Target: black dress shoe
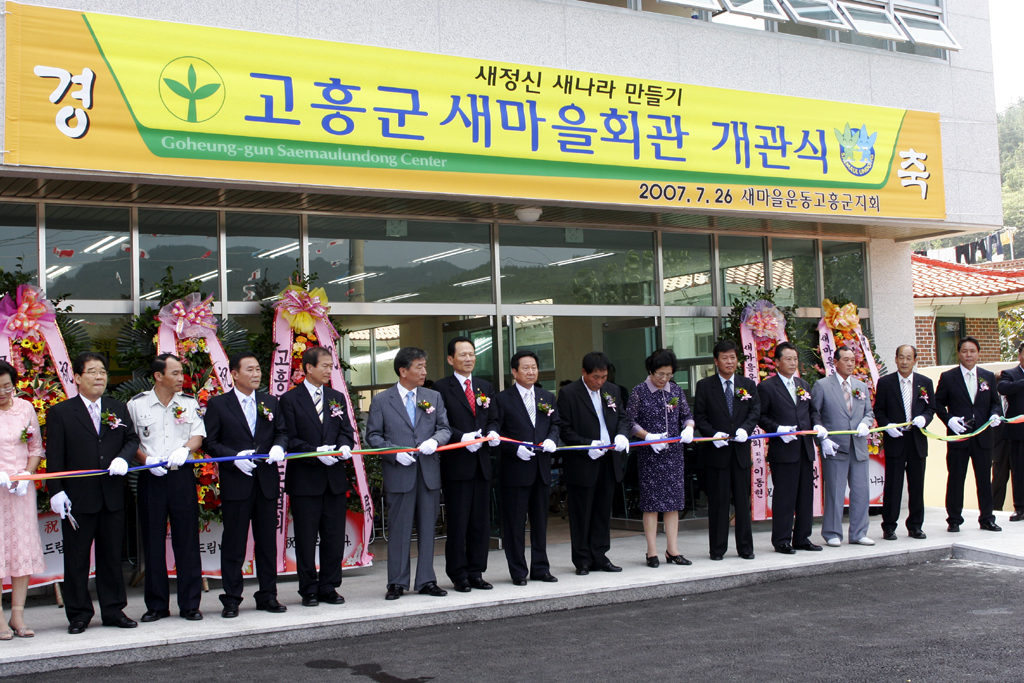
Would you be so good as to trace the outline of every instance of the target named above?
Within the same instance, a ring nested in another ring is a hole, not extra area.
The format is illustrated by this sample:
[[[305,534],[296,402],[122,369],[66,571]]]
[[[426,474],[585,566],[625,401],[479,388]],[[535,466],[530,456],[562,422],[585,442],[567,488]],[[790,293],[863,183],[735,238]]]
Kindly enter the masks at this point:
[[[472,588],[468,579],[462,578],[464,579],[458,579],[453,582],[454,588],[455,591],[464,593],[471,592]]]
[[[1024,512],[1014,512],[1009,518],[1010,523],[1011,522],[1024,521]]]
[[[287,607],[279,603],[276,598],[272,598],[264,603],[256,606],[257,610],[273,613],[283,613],[287,611]]]
[[[320,594],[318,598],[319,602],[335,605],[345,604],[345,598],[335,591],[328,593]]]
[[[303,595],[301,605],[308,607],[314,607],[319,605],[319,599],[314,595]]]
[[[102,625],[126,629],[135,628],[139,625],[135,621],[122,614],[121,616],[115,619],[103,620]]]
[[[387,600],[395,600],[400,598],[404,593],[404,587],[396,584],[389,584],[387,587],[387,592],[385,598]]]
[[[959,524],[949,523],[947,527],[947,531],[950,532],[959,532],[960,530],[960,526]]]
[[[1002,531],[1002,528],[993,522],[986,522],[980,524],[981,531],[982,530],[997,532]]]
[[[751,552],[752,553],[740,553],[739,556],[743,559],[747,560],[751,560],[755,559],[755,555]]]
[[[556,582],[559,580],[549,573],[541,575],[531,576],[530,580],[534,581],[538,581],[550,583]]]
[[[170,614],[169,610],[149,610],[141,617],[141,621],[145,623],[155,622],[163,618],[168,618]]]
[[[927,535],[919,529],[914,530],[910,530],[908,534],[910,538],[921,540],[927,539]]]
[[[589,575],[590,571],[588,566],[585,565],[580,567],[576,568],[575,573],[576,575],[581,576]]]
[[[678,555],[671,555],[666,551],[666,563],[671,564],[686,566],[692,565],[692,562],[680,554]]]
[[[198,621],[203,620],[203,615],[199,609],[189,609],[180,611],[179,615],[180,617],[190,621]]]
[[[485,590],[489,590],[493,589],[493,585],[486,581],[480,577],[475,578],[469,578],[469,583],[472,588],[476,589]]]
[[[615,565],[610,562],[600,565],[595,568],[604,572],[616,573],[622,571],[622,567]]]
[[[715,561],[719,561],[723,560],[723,556],[721,555],[711,555],[711,560]]]
[[[238,617],[238,605],[224,605],[222,612],[222,618],[233,618]]]
[[[807,543],[792,546],[797,550],[812,551],[821,551],[822,547],[807,541]]]
[[[80,621],[74,621],[69,623],[68,629],[68,633],[74,635],[83,633],[88,627],[88,623]]]
[[[513,578],[512,581],[513,585],[518,586],[526,586],[528,582],[526,578]]]
[[[421,587],[418,592],[421,594],[428,595],[435,597],[442,597],[448,594],[446,590],[441,588],[434,582],[428,582]]]
[[[892,531],[883,531],[883,540],[893,541],[897,540],[897,535]]]
[[[775,547],[775,552],[791,555],[796,553],[796,551],[791,544],[786,544],[784,545]]]
[[[646,563],[648,567],[655,568],[659,567],[660,563],[659,557],[657,555],[653,556],[646,556]]]

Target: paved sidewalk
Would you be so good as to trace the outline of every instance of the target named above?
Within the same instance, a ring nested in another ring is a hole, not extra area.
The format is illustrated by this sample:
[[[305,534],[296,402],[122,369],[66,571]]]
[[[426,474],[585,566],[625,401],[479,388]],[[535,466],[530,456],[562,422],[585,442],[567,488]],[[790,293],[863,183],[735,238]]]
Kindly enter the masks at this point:
[[[555,584],[531,582],[524,588],[511,585],[502,551],[492,551],[486,578],[496,587],[492,590],[455,593],[446,577],[439,582],[450,594],[440,599],[410,593],[396,601],[384,601],[386,566],[381,561],[372,567],[346,571],[341,591],[347,601],[346,605],[302,608],[294,579],[281,582],[279,598],[290,610],[280,615],[256,612],[251,597],[255,582],[248,582],[239,618],[222,620],[216,586],[203,596],[204,622],[186,622],[176,616],[128,631],[100,626],[98,616],[85,634],[68,636],[63,611],[52,605],[30,607],[25,616],[38,635],[34,638],[0,643],[0,669],[5,675],[87,666],[101,666],[203,653],[393,631],[428,625],[468,622],[677,595],[702,593],[808,575],[915,564],[953,557],[1024,568],[1024,523],[1008,523],[1008,513],[996,513],[1003,533],[984,532],[968,522],[959,534],[946,533],[943,510],[928,509],[925,541],[909,539],[901,528],[898,541],[882,542],[879,517],[872,517],[871,536],[878,542],[874,547],[848,545],[789,556],[773,553],[767,526],[754,533],[756,559],[747,562],[731,552],[722,562],[712,562],[707,553],[707,531],[687,531],[680,534],[680,551],[695,563],[690,568],[665,565],[653,570],[644,565],[645,544],[642,535],[613,539],[610,558],[625,569],[616,575],[599,572],[583,577],[574,576],[567,544],[548,545],[553,573],[561,579]],[[140,590],[131,590],[127,614],[137,620],[145,610]],[[435,557],[435,571],[443,578],[443,556]]]

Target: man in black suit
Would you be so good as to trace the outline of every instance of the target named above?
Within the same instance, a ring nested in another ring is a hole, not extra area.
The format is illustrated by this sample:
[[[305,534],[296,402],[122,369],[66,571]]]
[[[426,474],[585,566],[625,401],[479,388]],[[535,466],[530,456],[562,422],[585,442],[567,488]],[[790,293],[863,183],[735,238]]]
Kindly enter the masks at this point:
[[[896,352],[897,371],[881,378],[878,383],[873,411],[878,424],[882,426],[912,422],[910,428],[888,427],[883,441],[885,466],[882,514],[883,539],[896,540],[896,531],[901,508],[904,473],[907,481],[909,512],[906,525],[910,538],[925,539],[927,535],[923,532],[925,467],[928,450],[927,437],[920,431],[930,423],[935,413],[932,380],[912,371],[917,359],[916,348],[910,345],[900,345]]]
[[[277,554],[278,500],[281,494],[279,463],[283,460],[288,439],[284,416],[279,413],[277,398],[255,390],[260,386],[261,370],[255,354],[240,351],[229,359],[229,368],[234,386],[232,390],[209,400],[205,417],[207,435],[204,441],[204,450],[213,457],[226,457],[269,454],[266,460],[243,459],[221,463],[219,468],[223,521],[221,560],[223,618],[237,617],[243,589],[242,572],[250,524],[254,541],[255,566],[260,588],[253,596],[258,610],[276,613],[285,612],[287,608],[277,601]]]
[[[548,391],[535,387],[539,374],[537,355],[530,351],[520,351],[511,357],[510,367],[515,383],[495,397],[487,432],[530,444],[541,444],[540,450],[493,439],[488,444],[500,447],[500,480],[504,546],[511,577],[515,586],[526,586],[528,573],[532,581],[556,582],[557,578],[552,575],[546,551],[546,534],[551,478],[551,454],[556,450],[559,428],[555,397]],[[531,560],[528,567],[525,556],[525,526],[528,517],[531,530]]]
[[[1014,513],[1009,518],[1011,522],[1024,521],[1024,423],[1012,424],[1008,423],[1002,427],[1003,437],[1008,443],[1007,447],[1012,485]],[[999,393],[1006,396],[1007,406],[1006,415],[1011,418],[1024,414],[1024,341],[1018,347],[1018,366],[1003,371],[998,386]],[[1003,487],[1005,497],[1005,483]]]
[[[354,440],[345,396],[328,385],[334,368],[334,360],[330,351],[322,347],[311,347],[304,352],[301,360],[305,380],[279,398],[288,434],[287,451],[294,453],[321,452],[319,456],[290,459],[286,466],[285,490],[289,497],[295,532],[295,552],[300,595],[304,606],[316,606],[320,603],[342,604],[346,601],[337,591],[342,581],[342,562],[344,558],[347,498],[351,489],[342,460],[350,459]],[[318,535],[320,556],[319,577],[315,563]]]
[[[947,434],[963,434],[979,428],[991,418],[995,418],[994,424],[1000,423],[1002,408],[993,373],[976,366],[981,346],[975,338],[966,336],[957,343],[959,366],[941,374],[935,394],[935,409],[938,416],[947,426]],[[993,444],[991,431],[985,430],[976,436],[960,441],[952,441],[947,444],[947,472],[946,504],[948,532],[959,532],[963,519],[962,515],[964,487],[968,464],[973,465],[980,511],[979,522],[981,530],[1002,531],[995,522],[991,482],[991,449]]]
[[[727,549],[730,520],[730,499],[735,506],[735,537],[738,554],[744,559],[754,559],[750,503],[751,479],[750,472],[751,464],[749,436],[758,423],[760,408],[757,385],[753,381],[736,373],[738,354],[737,345],[729,340],[718,340],[713,349],[716,374],[699,381],[695,390],[694,417],[696,426],[703,436],[713,436],[717,440],[703,443],[703,453],[707,467],[709,510],[709,545],[712,560],[722,560]]]
[[[591,569],[618,573],[622,568],[613,564],[607,556],[610,546],[610,522],[615,483],[622,481],[629,442],[626,436],[631,423],[627,420],[618,387],[607,381],[610,362],[602,352],[591,352],[583,357],[581,378],[572,382],[560,391],[557,401],[561,438],[566,445],[607,445],[615,442],[611,454],[604,449],[564,451],[563,469],[569,516],[572,560],[578,575],[587,575]]]
[[[122,570],[121,555],[125,521],[125,490],[123,477],[139,446],[139,440],[126,405],[103,395],[107,386],[107,365],[103,355],[86,352],[76,357],[73,364],[74,379],[80,394],[52,407],[48,412],[46,455],[48,472],[106,469],[110,475],[48,480],[51,509],[61,517],[64,549],[64,568],[63,593],[70,634],[83,634],[95,613],[88,587],[91,549],[95,541],[96,589],[103,625],[131,629],[138,625],[123,613],[127,601]]]
[[[783,554],[796,554],[796,549],[820,552],[821,548],[810,541],[813,517],[814,475],[816,452],[812,435],[771,437],[767,445],[767,460],[770,465],[773,485],[772,500],[772,544],[776,551]],[[767,433],[805,431],[813,429],[824,439],[828,432],[820,424],[820,418],[811,401],[811,387],[807,382],[795,374],[798,368],[798,353],[795,345],[788,341],[777,344],[775,354],[777,374],[760,383],[758,390],[760,409],[759,425]]]
[[[490,537],[490,481],[492,476],[491,449],[486,443],[480,443],[447,451],[441,457],[441,477],[447,517],[446,572],[458,592],[468,592],[473,588],[488,590],[494,586],[481,578],[487,567]],[[475,346],[470,338],[461,336],[448,341],[447,362],[455,370],[453,374],[435,382],[432,388],[441,394],[447,410],[452,442],[467,442],[481,437],[488,423],[493,395],[492,384],[472,375],[476,363]]]

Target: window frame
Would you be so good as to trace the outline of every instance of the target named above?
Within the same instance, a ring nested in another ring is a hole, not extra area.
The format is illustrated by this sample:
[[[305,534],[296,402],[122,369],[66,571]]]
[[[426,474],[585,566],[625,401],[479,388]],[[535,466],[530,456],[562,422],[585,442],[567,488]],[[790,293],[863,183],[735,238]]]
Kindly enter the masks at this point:
[[[783,7],[779,4],[779,0],[765,0],[778,10],[779,14],[772,14],[767,12],[749,9],[738,8],[733,5],[733,0],[722,0],[726,10],[735,14],[780,22],[784,22],[789,21],[789,16]]]
[[[882,7],[862,4],[855,4],[848,2],[837,2],[837,7],[843,14],[852,27],[853,32],[857,34],[895,42],[909,42],[910,38],[891,12]],[[884,16],[900,37],[898,38],[891,35],[883,35],[879,32],[875,32],[868,30],[862,30],[858,25],[852,14],[853,10]]]
[[[949,51],[959,51],[963,49],[950,30],[940,17],[936,16],[926,16],[922,14],[896,11],[894,15],[910,39],[910,43],[923,45]],[[915,37],[913,32],[906,22],[907,18],[936,25],[946,36],[950,42],[946,44],[941,44],[937,41],[920,40]]]
[[[683,6],[698,10],[702,10],[716,12],[723,10],[720,0],[654,0],[659,4],[663,3],[666,4]]]
[[[786,11],[789,15],[794,24],[805,25],[839,31],[850,31],[854,29],[845,15],[837,9],[832,0],[802,0],[818,4],[821,8],[830,10],[833,14],[841,23],[838,25],[834,23],[805,18],[801,16],[790,0],[780,0]]]

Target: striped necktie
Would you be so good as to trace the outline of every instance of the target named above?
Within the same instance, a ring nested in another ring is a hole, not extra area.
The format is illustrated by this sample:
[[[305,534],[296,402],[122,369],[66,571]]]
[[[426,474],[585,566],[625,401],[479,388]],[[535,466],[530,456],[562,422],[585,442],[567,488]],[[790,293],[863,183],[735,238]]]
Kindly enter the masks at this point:
[[[314,394],[314,402],[317,414],[320,422],[322,423],[324,419],[323,414],[323,403],[322,388],[317,388]]]
[[[524,402],[531,421],[532,426],[536,426],[536,412],[537,408],[533,400],[533,390],[527,392],[524,398]]]

